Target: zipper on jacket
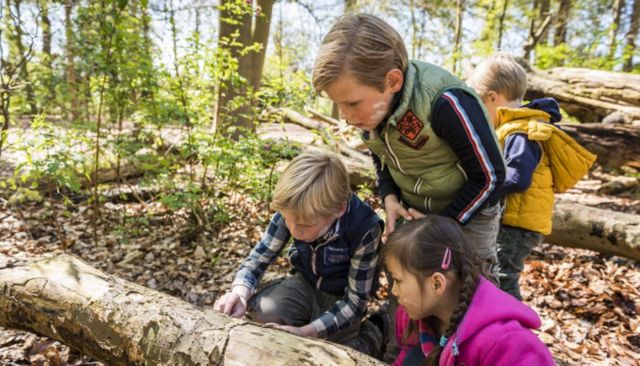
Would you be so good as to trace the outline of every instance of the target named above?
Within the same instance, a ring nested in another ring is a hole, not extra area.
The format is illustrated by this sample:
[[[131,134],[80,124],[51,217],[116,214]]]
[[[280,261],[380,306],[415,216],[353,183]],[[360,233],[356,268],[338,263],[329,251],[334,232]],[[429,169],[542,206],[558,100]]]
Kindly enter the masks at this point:
[[[399,160],[391,148],[389,143],[388,136],[388,131],[384,130],[384,137],[382,140],[388,155],[389,155],[392,160],[400,172],[404,174],[404,175],[408,175],[402,168],[399,162]]]
[[[312,251],[312,271],[314,275],[318,276],[317,282],[316,280],[316,288],[320,289],[321,282],[323,277],[318,275],[317,270],[316,262],[317,256],[317,249],[325,245],[329,244],[329,241],[326,242],[318,245],[314,247],[311,247]]]

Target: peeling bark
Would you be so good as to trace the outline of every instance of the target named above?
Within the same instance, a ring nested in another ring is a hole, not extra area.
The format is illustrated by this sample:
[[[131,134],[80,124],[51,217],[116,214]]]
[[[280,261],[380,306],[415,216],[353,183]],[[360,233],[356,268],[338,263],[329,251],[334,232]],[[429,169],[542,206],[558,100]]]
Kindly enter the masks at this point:
[[[81,352],[111,365],[241,365],[256,364],[260,360],[270,365],[382,365],[382,363],[352,349],[320,340],[305,338],[201,309],[179,299],[106,274],[71,256],[63,254],[52,258],[36,260],[30,263],[14,265],[0,269],[0,326],[29,331],[58,340]]]

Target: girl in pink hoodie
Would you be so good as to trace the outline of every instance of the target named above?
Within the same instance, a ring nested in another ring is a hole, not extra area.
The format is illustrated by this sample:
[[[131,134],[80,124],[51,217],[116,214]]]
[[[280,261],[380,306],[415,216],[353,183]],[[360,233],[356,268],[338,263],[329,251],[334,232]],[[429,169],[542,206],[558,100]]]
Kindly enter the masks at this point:
[[[393,232],[382,250],[382,254],[394,282],[392,291],[400,305],[396,314],[396,335],[401,351],[393,365],[438,365],[442,366],[465,365],[532,365],[543,366],[555,364],[550,352],[531,330],[539,327],[541,322],[535,311],[498,288],[480,275],[480,265],[473,246],[466,239],[457,223],[449,218],[434,215],[406,223]]]

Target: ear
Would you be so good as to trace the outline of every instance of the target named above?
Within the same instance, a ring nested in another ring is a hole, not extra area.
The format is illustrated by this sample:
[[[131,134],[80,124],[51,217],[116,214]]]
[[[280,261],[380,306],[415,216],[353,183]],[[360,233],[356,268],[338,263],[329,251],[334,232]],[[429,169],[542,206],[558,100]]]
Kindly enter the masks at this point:
[[[346,211],[348,203],[347,201],[346,201],[342,203],[340,210],[338,213],[336,218],[339,218],[343,216]]]
[[[494,91],[489,91],[487,94],[487,98],[491,103],[495,103],[496,102],[498,97],[498,93]]]
[[[399,68],[395,68],[387,72],[385,76],[385,91],[389,91],[393,93],[397,93],[402,89],[404,80],[404,74]]]
[[[430,280],[432,289],[435,293],[439,295],[443,294],[446,290],[448,283],[447,284],[447,279],[445,275],[439,272],[436,272],[430,277],[431,281]]]

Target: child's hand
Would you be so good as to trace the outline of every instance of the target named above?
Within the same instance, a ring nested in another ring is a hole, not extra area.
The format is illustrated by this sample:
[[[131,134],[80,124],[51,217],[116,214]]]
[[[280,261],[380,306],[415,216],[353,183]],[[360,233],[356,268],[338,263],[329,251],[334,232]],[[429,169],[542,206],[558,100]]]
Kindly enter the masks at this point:
[[[399,201],[396,195],[391,194],[384,197],[384,204],[387,217],[386,218],[386,224],[385,231],[383,235],[383,242],[386,242],[387,237],[394,231],[395,227],[396,221],[401,217],[408,221],[410,221],[414,218],[409,211],[405,209]]]
[[[426,216],[425,214],[419,211],[412,208],[409,208],[409,213],[414,219],[418,219],[425,218]]]
[[[214,310],[216,310],[233,317],[241,317],[247,312],[247,300],[251,291],[246,286],[234,286],[232,289],[217,300],[214,305]]]

